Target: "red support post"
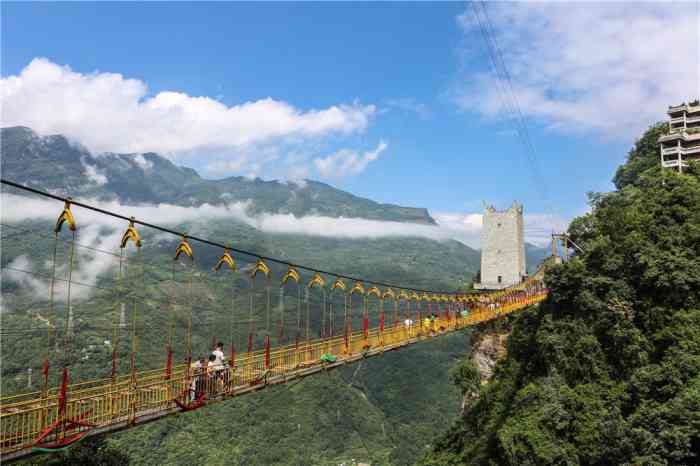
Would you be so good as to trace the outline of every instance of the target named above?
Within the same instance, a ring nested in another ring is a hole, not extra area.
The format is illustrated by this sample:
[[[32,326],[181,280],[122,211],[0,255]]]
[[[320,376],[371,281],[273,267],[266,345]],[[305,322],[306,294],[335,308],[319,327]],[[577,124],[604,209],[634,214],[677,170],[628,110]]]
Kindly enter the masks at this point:
[[[42,370],[44,378],[44,387],[48,387],[49,364],[48,358],[45,358],[43,364],[43,370]]]
[[[117,359],[116,348],[114,348],[112,352],[112,359],[111,374],[111,378],[113,381],[116,377],[117,371]]]
[[[59,416],[58,417],[61,421],[65,416],[66,407],[67,401],[67,390],[69,377],[68,374],[68,367],[63,367],[62,381],[58,397]]]
[[[172,348],[168,345],[167,352],[166,374],[166,380],[170,379],[172,375],[173,357],[173,353]]]
[[[134,385],[136,384],[136,360],[135,362],[136,355],[132,351],[131,356],[131,384]]]

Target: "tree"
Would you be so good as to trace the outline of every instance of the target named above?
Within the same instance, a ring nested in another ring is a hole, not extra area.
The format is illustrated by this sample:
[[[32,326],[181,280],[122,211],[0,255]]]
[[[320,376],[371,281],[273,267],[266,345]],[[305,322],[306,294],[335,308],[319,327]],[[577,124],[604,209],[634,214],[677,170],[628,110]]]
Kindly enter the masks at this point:
[[[660,165],[659,145],[658,140],[662,135],[667,134],[669,130],[668,123],[657,123],[649,128],[640,139],[636,141],[634,148],[629,152],[626,163],[619,167],[613,179],[615,185],[619,190],[629,185],[634,185],[639,179],[640,174],[653,167]]]
[[[129,457],[124,453],[113,447],[109,447],[102,436],[90,437],[62,452],[49,456],[41,456],[33,458],[27,461],[27,464],[42,466],[66,466],[70,465],[93,466],[123,466],[129,464]]]

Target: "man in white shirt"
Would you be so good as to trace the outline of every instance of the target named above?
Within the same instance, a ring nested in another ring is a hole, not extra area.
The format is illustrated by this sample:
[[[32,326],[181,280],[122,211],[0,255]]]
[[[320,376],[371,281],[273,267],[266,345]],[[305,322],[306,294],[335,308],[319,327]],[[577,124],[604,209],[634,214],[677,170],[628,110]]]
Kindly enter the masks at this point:
[[[224,347],[222,342],[218,342],[210,357],[209,368],[210,372],[213,372],[212,377],[212,383],[218,387],[220,381],[226,386],[228,382],[228,371],[224,371],[224,362],[225,358],[223,350]]]
[[[214,365],[218,369],[223,369],[224,361],[225,358],[223,350],[223,343],[219,342],[216,346],[212,353],[215,357]]]

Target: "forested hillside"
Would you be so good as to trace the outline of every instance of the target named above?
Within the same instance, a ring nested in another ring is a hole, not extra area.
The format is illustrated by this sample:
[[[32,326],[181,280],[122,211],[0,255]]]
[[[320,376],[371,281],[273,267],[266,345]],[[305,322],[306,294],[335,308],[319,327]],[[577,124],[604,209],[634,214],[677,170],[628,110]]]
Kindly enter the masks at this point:
[[[480,388],[476,369],[466,360],[457,373],[457,382],[464,392],[478,392],[457,422],[420,463],[426,465],[488,464],[511,465],[575,464],[601,465],[618,464],[698,465],[700,454],[700,172],[696,164],[682,174],[659,168],[657,139],[665,124],[650,128],[639,140],[615,176],[616,192],[590,195],[592,212],[576,219],[570,226],[571,239],[583,249],[572,260],[549,271],[546,279],[551,291],[545,304],[515,316],[505,358],[498,364],[492,381]]]

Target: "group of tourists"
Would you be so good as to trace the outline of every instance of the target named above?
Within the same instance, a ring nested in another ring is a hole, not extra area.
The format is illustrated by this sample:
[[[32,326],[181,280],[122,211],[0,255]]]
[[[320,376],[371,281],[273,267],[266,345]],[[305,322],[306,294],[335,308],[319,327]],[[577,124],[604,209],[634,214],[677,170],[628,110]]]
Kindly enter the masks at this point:
[[[203,355],[193,362],[191,367],[194,371],[194,376],[191,388],[191,398],[194,399],[205,393],[211,395],[220,392],[224,387],[228,387],[230,380],[228,366],[224,352],[224,345],[219,341],[206,359]]]
[[[191,365],[194,375],[190,391],[192,400],[207,394],[211,396],[229,388],[231,381],[230,362],[226,361],[223,343],[218,342],[207,358],[201,356]],[[496,300],[489,296],[480,296],[473,302],[468,303],[460,311],[456,313],[454,317],[467,319],[470,312],[479,308],[498,309],[505,305],[522,300],[539,292],[544,288],[538,283],[537,286],[518,291]],[[438,314],[433,312],[418,320],[421,330],[427,334],[434,335],[446,329],[441,323]],[[403,323],[407,329],[412,328],[414,323],[412,319],[406,317]]]
[[[437,325],[437,321],[438,317],[436,313],[431,314],[426,316],[423,320],[422,325],[423,329],[431,334],[435,334],[438,330]]]

